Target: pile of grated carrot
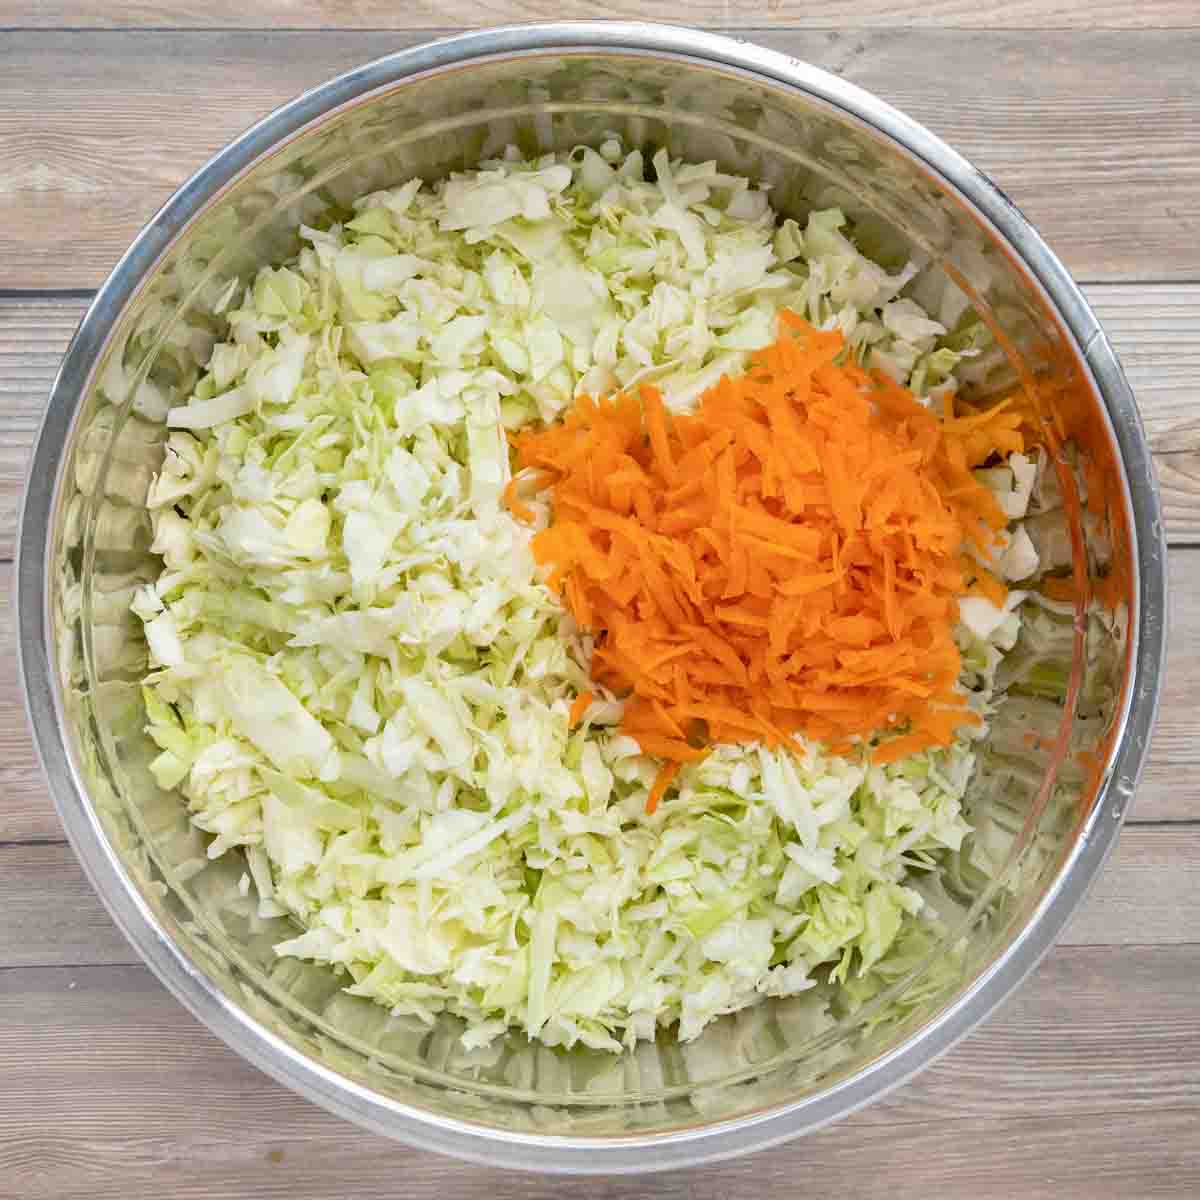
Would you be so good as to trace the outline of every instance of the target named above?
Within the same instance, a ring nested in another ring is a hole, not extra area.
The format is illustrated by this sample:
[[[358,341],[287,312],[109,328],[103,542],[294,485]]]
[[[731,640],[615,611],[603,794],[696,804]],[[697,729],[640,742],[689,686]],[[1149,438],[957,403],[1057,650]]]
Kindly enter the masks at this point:
[[[758,741],[774,746],[798,731],[844,753],[858,741],[894,731],[872,751],[879,763],[949,742],[959,727],[977,720],[957,687],[961,659],[953,637],[958,596],[976,591],[1002,603],[1005,587],[965,552],[972,542],[985,557],[1007,518],[971,467],[1024,448],[1020,414],[1004,402],[982,413],[956,416],[949,402],[941,420],[883,373],[869,373],[847,361],[840,332],[820,332],[785,310],[776,342],[752,355],[742,377],[720,379],[688,415],[670,415],[654,387],[600,401],[580,396],[563,423],[513,437],[520,469],[505,497],[514,516],[533,518],[518,492],[531,482],[552,500],[552,522],[532,539],[533,553],[580,626],[595,633],[592,678],[627,698],[622,729],[664,762],[647,807],[652,811],[681,764],[701,757],[708,743]]]

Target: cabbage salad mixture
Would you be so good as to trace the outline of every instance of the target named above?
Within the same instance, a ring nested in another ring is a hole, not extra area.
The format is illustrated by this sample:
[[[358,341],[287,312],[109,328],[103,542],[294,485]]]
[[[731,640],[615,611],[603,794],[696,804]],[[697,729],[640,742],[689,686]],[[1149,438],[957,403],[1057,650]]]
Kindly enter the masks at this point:
[[[547,1044],[619,1049],[674,1023],[685,1041],[720,1014],[822,984],[844,1011],[861,1005],[935,942],[919,882],[970,833],[961,802],[993,704],[997,663],[1017,639],[1022,592],[1005,584],[1034,576],[1039,560],[1021,524],[1037,474],[1012,414],[966,414],[953,403],[958,379],[989,338],[954,298],[927,314],[917,264],[891,273],[858,251],[837,209],[781,222],[747,179],[627,149],[616,142],[524,162],[516,152],[430,187],[418,181],[370,195],[301,235],[298,255],[226,297],[227,333],[186,405],[170,410],[166,458],[149,495],[162,574],[135,599],[153,658],[144,691],[159,785],[181,790],[214,858],[241,847],[263,918],[291,914],[299,932],[276,952],[335,966],[351,992],[428,1020],[448,1011],[466,1020],[465,1045],[481,1047],[512,1026]]]

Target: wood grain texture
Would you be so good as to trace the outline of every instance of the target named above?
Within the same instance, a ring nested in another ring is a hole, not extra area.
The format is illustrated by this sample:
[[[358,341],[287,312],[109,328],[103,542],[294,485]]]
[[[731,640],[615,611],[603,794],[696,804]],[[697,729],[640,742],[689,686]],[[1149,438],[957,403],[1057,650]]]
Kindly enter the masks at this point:
[[[1200,692],[1200,658],[1194,650],[1200,643],[1200,553],[1180,548],[1172,553],[1170,564],[1170,610],[1168,660],[1159,719],[1143,779],[1134,802],[1132,818],[1137,821],[1200,821],[1200,714],[1195,701]],[[11,617],[11,565],[0,564],[0,789],[0,842],[61,837],[61,832],[27,730],[15,657],[15,637]],[[6,303],[0,300],[0,452],[16,438],[29,438],[17,428],[40,401],[4,392],[11,376],[3,355]],[[15,512],[23,468],[21,463],[9,476],[0,475],[0,522]],[[1177,539],[1200,541],[1200,524],[1181,525],[1177,518],[1172,527]],[[12,521],[0,525],[0,554],[11,554]],[[63,339],[74,325],[80,302],[74,302],[59,328]],[[46,305],[47,321],[70,306],[61,301]],[[1148,426],[1154,439],[1155,420],[1148,414]],[[1200,498],[1200,476],[1198,472],[1194,495]],[[1134,359],[1127,354],[1127,365],[1134,374]],[[1142,392],[1143,402],[1157,391]],[[15,459],[24,459],[23,444]],[[1100,289],[1092,289],[1095,302]]]
[[[0,844],[0,972],[14,968],[135,965],[140,960],[105,912],[67,844],[60,842],[49,844]],[[1118,847],[1085,904],[1059,940],[1063,946],[1183,945],[1200,940],[1200,826],[1156,826],[1127,827]]]
[[[1200,289],[1200,284],[1117,284],[1083,286],[1083,290],[1119,357],[1138,401],[1151,447],[1156,453],[1160,467],[1171,456],[1200,450]]]
[[[61,300],[36,297],[0,300],[0,557],[11,559],[28,459],[60,361],[88,303],[81,299]]]
[[[972,1196],[975,1200],[1192,1197],[1200,1186],[1200,1075],[1193,1069],[1200,1019],[1195,1002],[1200,946],[1064,949],[1057,950],[994,1019],[902,1090],[828,1131],[743,1161],[638,1179],[597,1178],[577,1186],[592,1200],[753,1200],[770,1194],[819,1199],[835,1193],[852,1199],[927,1200],[930,1195]],[[323,1200],[329,1197],[486,1200],[548,1200],[561,1194],[563,1181],[458,1165],[353,1129],[280,1088],[215,1041],[140,966],[0,971],[0,1060],[6,1068],[0,1096],[0,1196],[24,1200],[103,1200],[167,1194],[174,1200],[242,1200],[247,1196]],[[1136,985],[1137,1005],[1125,999]]]
[[[104,909],[66,842],[29,844],[0,844],[0,970],[22,967],[133,964],[141,962]]]
[[[225,0],[120,0],[40,0],[32,6],[19,0],[0,2],[0,25],[18,28],[51,29],[55,28],[134,29],[144,26],[190,28],[230,27],[292,29],[355,28],[421,30],[448,25],[465,28],[525,21],[618,19],[672,22],[712,27],[797,28],[826,27],[832,23],[830,9],[796,0],[702,0],[683,11],[675,0],[420,0],[403,5],[384,0],[358,0],[350,5],[333,0],[267,0],[252,7]],[[1190,29],[1200,27],[1200,14],[1192,0],[1012,0],[1002,6],[981,5],[975,0],[861,0],[836,12],[837,26],[846,29],[893,27],[1028,30],[1062,29],[1103,30]]]
[[[1170,556],[1168,576],[1168,621],[1170,628],[1158,720],[1133,812],[1139,820],[1200,820],[1200,706],[1196,705],[1200,690],[1200,595],[1200,555],[1194,550],[1175,550]]]
[[[62,830],[48,794],[44,777],[31,741],[16,660],[16,636],[13,619],[13,567],[6,563],[0,570],[0,843],[62,837]],[[0,909],[0,923],[6,918]]]
[[[928,125],[1000,182],[1079,277],[1094,280],[1198,280],[1200,268],[1200,91],[1194,66],[1200,53],[1200,30],[1049,30],[1032,32],[944,29],[782,30],[746,30],[754,40],[816,63],[881,95]],[[7,32],[0,41],[0,255],[7,287],[95,287],[157,205],[214,151],[274,106],[338,72],[426,37],[407,32],[45,32]],[[980,17],[994,6],[974,6]]]
[[[1076,913],[1060,941],[1062,945],[1200,944],[1200,825],[1177,826],[1127,826],[1118,846],[1081,909]]]
[[[834,1128],[751,1159],[640,1179],[597,1178],[575,1186],[591,1200],[822,1200],[834,1194],[852,1200],[1131,1200],[1200,1197],[1200,735],[1200,552],[1200,502],[1200,46],[1200,0],[861,0],[836,11],[799,0],[698,0],[685,10],[670,0],[280,0],[0,0],[0,1200],[330,1200],[443,1200],[550,1200],[563,1182],[459,1164],[355,1130],[274,1084],[212,1038],[149,975],[107,917],[72,856],[61,835],[26,729],[15,665],[10,558],[26,458],[53,373],[86,301],[10,290],[94,288],[153,210],[211,153],[272,107],[341,70],[435,35],[431,30],[531,19],[630,17],[722,27],[831,69],[902,107],[974,159],[1019,203],[1086,288],[1137,393],[1158,468],[1173,551],[1171,642],[1161,717],[1130,828],[1059,946],[994,1019],[906,1087]]]
[[[1168,668],[1164,680],[1160,712],[1144,774],[1133,803],[1130,820],[1134,822],[1175,822],[1200,821],[1200,714],[1195,701],[1200,692],[1200,658],[1193,649],[1200,644],[1200,552],[1179,549],[1171,555],[1169,580],[1171,609],[1169,625]],[[0,564],[0,790],[0,843],[61,838],[62,832],[28,733],[15,660],[15,638],[10,617],[12,565]]]
[[[1168,537],[1179,545],[1200,545],[1200,386],[1200,284],[1098,284],[1085,285],[1085,292],[1122,361],[1138,401],[1160,477]],[[60,359],[88,303],[87,298],[0,297],[0,559],[11,557],[27,459]]]

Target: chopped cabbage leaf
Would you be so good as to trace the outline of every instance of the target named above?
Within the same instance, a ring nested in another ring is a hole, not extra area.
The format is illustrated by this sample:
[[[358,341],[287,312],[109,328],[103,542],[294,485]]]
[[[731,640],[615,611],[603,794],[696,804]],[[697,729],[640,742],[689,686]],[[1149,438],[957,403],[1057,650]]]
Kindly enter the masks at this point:
[[[708,164],[690,165],[606,146],[603,156],[588,149],[526,162],[511,154],[431,187],[416,181],[362,198],[348,221],[312,218],[295,259],[222,298],[228,330],[187,402],[166,413],[172,432],[149,498],[163,574],[133,599],[152,655],[144,696],[158,784],[181,789],[214,857],[240,846],[264,915],[291,914],[300,926],[276,951],[332,965],[353,992],[425,1021],[446,1010],[465,1018],[472,1048],[515,1026],[546,1044],[618,1049],[677,1021],[681,1039],[764,996],[796,996],[827,978],[863,997],[915,943],[926,916],[909,872],[960,846],[969,830],[962,804],[975,753],[969,741],[879,768],[799,740],[791,750],[722,745],[684,771],[652,817],[644,809],[657,764],[617,730],[622,703],[589,682],[590,639],[563,611],[532,561],[529,528],[515,522],[501,501],[511,476],[504,430],[555,418],[576,396],[654,380],[678,409],[772,338],[780,305],[845,332],[856,355],[915,386],[952,386],[959,355],[942,340],[946,328],[901,294],[917,268],[890,274],[858,251],[837,209],[778,224],[763,191]],[[965,659],[986,701],[1020,593],[1001,612],[978,598],[964,602]],[[993,482],[1019,518],[1034,488],[1028,462],[1012,460]],[[1037,550],[1018,530],[1004,558],[1013,579],[1037,566]],[[581,728],[568,717],[582,691],[596,691]]]

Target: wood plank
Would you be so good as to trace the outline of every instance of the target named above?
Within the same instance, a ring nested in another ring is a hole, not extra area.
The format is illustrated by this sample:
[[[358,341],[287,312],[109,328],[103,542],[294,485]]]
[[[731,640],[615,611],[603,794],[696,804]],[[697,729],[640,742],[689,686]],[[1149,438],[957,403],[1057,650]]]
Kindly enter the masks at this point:
[[[350,8],[336,0],[314,0],[299,6],[290,0],[268,0],[251,8],[226,0],[41,0],[33,6],[18,0],[0,2],[0,25],[18,28],[135,29],[139,27],[422,30],[437,26],[468,27],[536,20],[628,19],[679,22],[685,14],[674,0],[453,0],[449,3],[421,0],[400,6],[385,0],[359,0]],[[998,30],[1061,29],[1096,30],[1191,29],[1200,27],[1200,15],[1191,0],[1057,0],[1013,0],[998,9],[971,0],[861,0],[837,14],[839,26],[847,30],[885,27],[956,28]],[[702,0],[685,11],[688,22],[705,27],[820,28],[830,25],[830,11],[798,0]]]
[[[61,843],[0,844],[0,968],[86,965],[128,965],[140,961],[112,922],[88,882],[68,845]],[[1087,946],[1169,945],[1195,942],[1200,928],[1200,826],[1190,825],[1130,826],[1089,897],[1060,940],[1062,945]]]
[[[1200,284],[1083,284],[1083,290],[1121,360],[1138,403],[1158,473],[1168,539],[1176,545],[1200,544],[1200,419],[1195,400],[1200,391]]]
[[[0,798],[0,843],[62,837],[62,830],[48,793],[44,776],[31,740],[16,660],[16,634],[13,618],[13,567],[5,563],[0,569]]]
[[[1158,718],[1133,813],[1138,820],[1187,820],[1200,818],[1200,711],[1195,700],[1200,694],[1200,656],[1196,649],[1200,642],[1200,557],[1195,551],[1172,551],[1169,562],[1168,645]]]
[[[930,1195],[971,1196],[979,1200],[1145,1197],[1193,1197],[1200,1186],[1200,1071],[1196,1048],[1200,1024],[1195,998],[1200,946],[1168,948],[1070,949],[1057,950],[999,1015],[901,1091],[820,1134],[743,1160],[646,1178],[594,1178],[585,1189],[596,1200],[730,1200],[772,1195],[825,1196],[830,1178],[853,1200],[925,1200]],[[457,1164],[356,1130],[284,1090],[243,1062],[194,1022],[141,967],[0,971],[0,1192],[24,1200],[116,1200],[161,1193],[164,1177],[174,1200],[237,1200],[248,1195],[315,1198],[343,1194],[350,1178],[356,1200],[397,1196],[397,1179],[410,1200],[451,1195],[462,1200],[538,1200],[561,1194],[562,1181]],[[864,1162],[887,1167],[864,1172]]]
[[[1200,284],[1115,284],[1084,284],[1082,289],[1120,359],[1138,402],[1151,446],[1161,463],[1166,456],[1200,450],[1200,408],[1195,404],[1200,386]]]
[[[1200,942],[1200,825],[1131,825],[1123,830],[1118,847],[1060,940],[1061,945],[1111,946],[1137,944],[1180,944]]]
[[[1169,652],[1171,666],[1166,675],[1159,718],[1146,767],[1131,810],[1130,823],[1196,821],[1200,814],[1200,735],[1195,700],[1200,688],[1200,661],[1190,649],[1200,637],[1200,558],[1192,553],[1177,553],[1172,560],[1174,611]],[[29,736],[15,663],[15,645],[8,610],[12,568],[0,565],[0,656],[0,785],[5,799],[0,807],[0,843],[23,843],[62,838],[62,830]]]
[[[965,152],[1021,205],[1076,274],[1087,279],[1200,279],[1200,90],[1194,86],[1200,31],[865,29],[851,35],[827,30],[745,30],[755,40],[835,71],[905,109]],[[8,32],[0,43],[0,252],[8,287],[95,287],[155,207],[215,150],[271,108],[337,72],[426,37],[410,33],[167,31],[140,32]],[[745,26],[755,22],[723,0],[720,9]],[[991,17],[989,7],[956,2],[960,11]]]
[[[1178,544],[1200,544],[1200,417],[1194,400],[1200,392],[1200,284],[1093,284],[1083,288],[1120,357],[1138,400],[1160,476],[1168,537]],[[0,559],[11,557],[27,457],[59,362],[88,303],[85,297],[0,297]]]
[[[1200,412],[1195,404],[1200,385],[1200,285],[1164,285],[1149,292],[1143,286],[1118,284],[1084,289],[1122,362],[1139,402],[1159,477],[1168,537],[1176,544],[1200,544]]]
[[[1200,285],[1094,285],[1085,289],[1124,362],[1138,397],[1163,482],[1169,535],[1178,543],[1200,543],[1200,467],[1187,474],[1200,449],[1193,397],[1200,388]],[[11,557],[26,459],[57,364],[86,305],[85,298],[9,298],[0,298],[0,557]],[[1200,741],[1192,714],[1200,678],[1200,666],[1191,650],[1200,638],[1200,559],[1178,554],[1172,560],[1171,668],[1166,676],[1162,717],[1135,812],[1139,819],[1180,820],[1200,815]],[[15,670],[12,622],[0,619],[0,782],[5,786],[6,802],[0,814],[0,840],[58,836],[58,827],[26,731]],[[1,571],[0,614],[11,601],[6,568]]]
[[[70,847],[64,842],[28,844],[0,843],[0,911],[5,915],[0,928],[0,969],[48,966],[135,964],[141,961],[110,918],[84,874]]]
[[[1200,656],[1194,652],[1200,641],[1200,553],[1177,549],[1170,558],[1169,666],[1163,685],[1162,704],[1148,762],[1131,813],[1135,821],[1185,821],[1200,818],[1200,718],[1195,701],[1200,692]],[[12,566],[0,563],[0,788],[5,799],[0,808],[0,843],[61,837],[60,827],[27,731],[15,658],[15,634],[11,617]]]
[[[59,364],[89,301],[81,298],[56,299],[35,297],[0,298],[0,558],[12,559],[29,452],[32,448]]]

